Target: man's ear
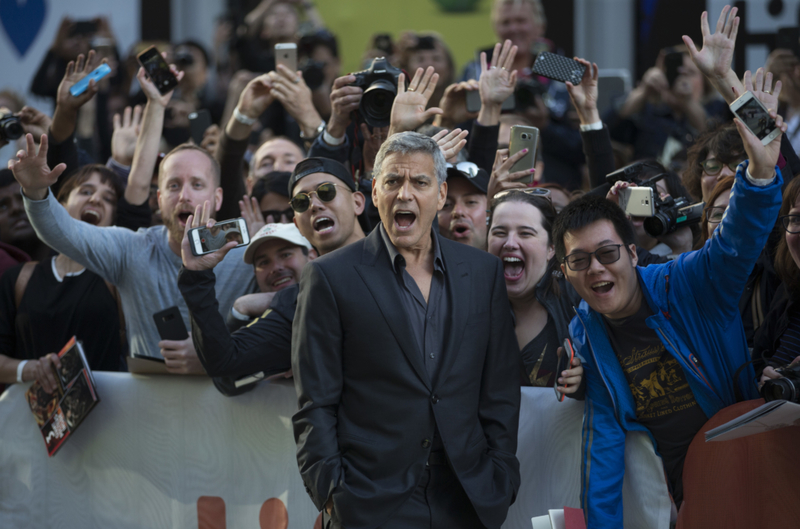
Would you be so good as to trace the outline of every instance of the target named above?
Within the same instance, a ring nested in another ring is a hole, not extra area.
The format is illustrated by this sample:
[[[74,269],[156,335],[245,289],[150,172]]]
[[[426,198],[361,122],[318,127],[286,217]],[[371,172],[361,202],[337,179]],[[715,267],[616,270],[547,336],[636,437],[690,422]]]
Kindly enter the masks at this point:
[[[571,282],[569,276],[568,277],[566,266],[564,262],[563,262],[560,264],[560,268],[562,273],[567,280],[571,285]]]
[[[215,201],[214,208],[214,213],[218,212],[220,209],[222,204],[223,194],[223,190],[220,186],[215,189],[214,196]]]
[[[439,187],[439,195],[438,202],[437,211],[441,211],[446,203],[447,197],[447,183],[445,180]]]
[[[366,199],[363,193],[359,191],[353,192],[354,208],[356,216],[361,215],[365,208],[365,203]],[[374,197],[374,190],[373,192],[373,199]]]
[[[317,250],[313,248],[309,250],[308,255],[308,260],[310,261],[316,259],[318,256]]]
[[[159,188],[157,191],[157,203],[160,211],[161,210],[163,209],[161,201],[162,197],[162,195],[159,186]]]
[[[632,265],[635,267],[638,263],[638,257],[635,244],[632,244],[628,246],[629,255],[631,256]]]

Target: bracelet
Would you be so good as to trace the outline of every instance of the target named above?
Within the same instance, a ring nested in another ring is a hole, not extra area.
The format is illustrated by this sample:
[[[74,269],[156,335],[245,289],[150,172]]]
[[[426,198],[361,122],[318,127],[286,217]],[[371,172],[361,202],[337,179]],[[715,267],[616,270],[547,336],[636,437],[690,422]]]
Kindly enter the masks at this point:
[[[233,118],[237,121],[245,125],[252,126],[257,120],[257,118],[250,118],[246,116],[239,111],[238,107],[235,107],[233,111]]]
[[[16,379],[17,383],[21,383],[23,382],[22,377],[23,370],[25,366],[28,362],[28,360],[23,360],[21,361],[20,361],[17,367],[17,375]]]
[[[325,131],[326,127],[326,122],[322,121],[315,130],[310,136],[306,136],[301,129],[300,134],[300,138],[307,141],[313,141],[321,134]]]

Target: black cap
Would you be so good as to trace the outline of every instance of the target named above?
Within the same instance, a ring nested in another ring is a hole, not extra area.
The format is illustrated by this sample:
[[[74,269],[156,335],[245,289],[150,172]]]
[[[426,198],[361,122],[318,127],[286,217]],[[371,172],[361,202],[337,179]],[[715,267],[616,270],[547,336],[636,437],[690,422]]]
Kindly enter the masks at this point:
[[[290,172],[277,171],[273,171],[258,179],[254,185],[252,195],[259,199],[270,192],[276,193],[282,196],[289,197],[287,193],[287,188],[291,174]]]
[[[317,157],[312,157],[301,161],[296,166],[289,179],[288,186],[288,192],[290,197],[292,196],[294,187],[297,181],[310,174],[319,173],[325,173],[334,176],[344,182],[350,190],[354,192],[357,190],[354,179],[345,166],[338,162],[327,158]]]
[[[447,171],[447,178],[455,176],[459,176],[464,178],[480,191],[484,194],[488,194],[488,187],[490,176],[484,169],[478,167],[474,164],[470,162],[461,162],[456,165],[448,164]]]

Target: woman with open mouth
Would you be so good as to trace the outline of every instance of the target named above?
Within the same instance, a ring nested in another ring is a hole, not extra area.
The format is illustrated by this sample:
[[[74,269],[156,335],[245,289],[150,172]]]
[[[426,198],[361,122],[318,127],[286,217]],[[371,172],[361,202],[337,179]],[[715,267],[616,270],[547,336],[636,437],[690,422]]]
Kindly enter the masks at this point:
[[[503,261],[505,282],[515,319],[515,330],[520,350],[521,384],[525,386],[553,386],[558,378],[559,390],[574,398],[582,398],[584,390],[580,360],[575,357],[571,369],[560,373],[555,373],[559,350],[565,338],[569,338],[569,323],[574,312],[572,307],[579,305],[580,299],[558,269],[550,231],[557,212],[548,197],[529,193],[524,190],[510,190],[497,195],[491,204],[488,243],[488,251]]]

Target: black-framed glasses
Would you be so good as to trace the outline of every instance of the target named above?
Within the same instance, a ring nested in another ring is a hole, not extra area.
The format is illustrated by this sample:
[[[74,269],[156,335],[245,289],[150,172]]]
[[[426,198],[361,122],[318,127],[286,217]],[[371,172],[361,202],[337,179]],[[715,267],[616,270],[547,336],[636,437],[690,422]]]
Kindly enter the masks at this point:
[[[731,171],[736,172],[737,169],[742,160],[734,162],[724,163],[716,159],[712,158],[699,163],[705,173],[711,176],[715,176],[719,174],[722,170],[724,166],[727,166]]]
[[[547,197],[545,198],[551,199],[551,193],[549,189],[540,187],[532,187],[530,188],[521,188],[509,189],[501,191],[495,194],[493,198],[495,200],[511,193],[519,193],[530,194],[528,195]]]
[[[288,208],[282,211],[278,210],[262,210],[262,214],[265,220],[271,215],[275,223],[279,223],[282,216],[285,215],[287,220],[290,221],[294,218],[294,211],[292,208]]]
[[[337,184],[329,182],[322,182],[315,190],[308,192],[300,192],[293,197],[289,203],[292,209],[297,213],[303,213],[310,207],[311,201],[311,195],[316,194],[319,199],[323,202],[331,202],[336,196],[336,187],[342,187]]]
[[[706,222],[713,224],[719,224],[723,219],[724,214],[727,208],[726,206],[715,206],[709,207],[706,211]]]
[[[781,217],[779,219],[785,231],[791,234],[795,234],[800,233],[800,215],[787,215]]]
[[[584,270],[590,267],[592,255],[594,256],[600,264],[611,264],[620,260],[620,248],[624,245],[620,244],[613,244],[601,247],[593,252],[589,252],[577,251],[565,257],[564,260],[568,266],[573,271],[579,271]]]

